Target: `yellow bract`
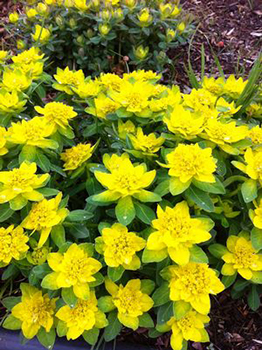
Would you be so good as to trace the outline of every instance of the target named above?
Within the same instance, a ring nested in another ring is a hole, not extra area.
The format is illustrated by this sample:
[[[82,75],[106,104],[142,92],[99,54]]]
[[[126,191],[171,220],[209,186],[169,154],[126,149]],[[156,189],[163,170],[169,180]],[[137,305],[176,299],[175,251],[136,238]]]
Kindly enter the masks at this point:
[[[136,128],[134,124],[129,120],[126,122],[125,123],[120,120],[118,122],[118,134],[121,139],[124,140],[126,139],[127,134],[134,134],[136,130]]]
[[[12,225],[7,228],[0,227],[0,264],[8,265],[12,259],[20,260],[24,258],[26,253],[29,248],[27,244],[29,238],[25,235],[22,227],[20,226],[15,227]]]
[[[73,287],[74,294],[80,299],[87,300],[90,298],[90,292],[89,283],[96,281],[95,274],[101,269],[102,265],[100,262],[90,256],[89,252],[85,250],[85,244],[81,245],[78,245],[74,243],[68,249],[65,253],[50,253],[47,260],[49,265],[54,272],[46,276],[43,281],[48,287],[50,289],[68,288]]]
[[[210,320],[208,316],[200,314],[195,311],[189,311],[185,316],[178,320],[173,317],[167,322],[167,326],[172,329],[172,336],[171,334],[170,344],[173,350],[181,350],[183,346],[183,340],[188,341],[190,340],[196,342],[209,342],[209,336],[207,332],[204,327]]]
[[[43,115],[44,118],[50,127],[52,127],[52,131],[53,133],[58,130],[61,131],[66,128],[69,127],[69,120],[77,116],[77,112],[74,112],[73,107],[65,105],[65,104],[58,102],[51,102],[47,104],[43,108],[39,106],[36,106],[35,109],[39,114]]]
[[[0,50],[0,64],[4,64],[4,63],[8,56],[8,51]]]
[[[110,114],[116,112],[120,105],[112,100],[102,93],[100,93],[97,98],[96,97],[94,101],[95,105],[95,114],[98,118],[105,119],[109,113]]]
[[[262,184],[262,149],[253,150],[250,148],[248,148],[245,153],[244,158],[246,165],[240,162],[236,161],[232,161],[232,164],[239,169],[245,173],[252,179],[257,180]]]
[[[56,314],[56,317],[65,323],[67,327],[67,331],[66,336],[68,340],[72,339],[76,339],[83,334],[84,330],[85,332],[94,328],[103,328],[107,326],[108,322],[107,322],[105,314],[98,309],[97,304],[97,300],[94,292],[92,290],[90,293],[90,298],[87,300],[83,300],[79,299],[74,307],[70,308],[68,305],[62,306]]]
[[[236,79],[234,75],[230,75],[229,77],[223,85],[223,93],[227,94],[234,99],[237,99],[243,91],[248,81],[243,81],[243,78],[240,78]]]
[[[223,255],[222,258],[225,262],[222,268],[221,272],[223,275],[230,276],[234,275],[237,271],[244,279],[250,280],[253,276],[253,271],[262,271],[262,255],[257,253],[259,252],[253,248],[250,240],[240,236],[241,237],[231,235],[227,240],[227,246],[228,252]]]
[[[22,72],[26,74],[29,73],[30,77],[34,79],[38,77],[43,71],[43,60],[44,54],[42,54],[38,48],[34,47],[31,48],[31,49],[24,51],[16,56],[11,57],[13,62],[14,62],[15,66],[19,67],[22,71]]]
[[[134,135],[130,135],[129,137],[131,141],[134,148],[134,149],[142,151],[145,154],[151,155],[152,154],[158,152],[165,140],[163,137],[158,137],[158,139],[154,133],[147,135],[146,136],[143,132],[142,128],[137,128],[136,134]]]
[[[7,90],[11,92],[14,91],[23,91],[27,89],[28,89],[32,82],[31,78],[21,70],[17,68],[13,69],[8,69],[4,70],[3,74],[2,83],[3,87]]]
[[[259,228],[257,229],[262,229],[262,199],[260,199],[259,204],[258,206],[254,200],[254,202],[256,209],[254,210],[250,209],[249,211],[249,215],[255,227]]]
[[[212,237],[207,230],[212,228],[212,223],[211,226],[200,218],[190,218],[189,208],[186,202],[184,201],[179,203],[173,208],[167,207],[164,211],[159,204],[157,210],[157,216],[158,218],[152,221],[152,225],[155,230],[149,237],[147,243],[147,250],[162,251],[168,253],[172,260],[181,265],[188,263],[190,258],[190,248],[195,244],[207,241]]]
[[[111,267],[117,267],[122,266],[128,270],[136,270],[140,268],[141,263],[139,258],[136,253],[144,248],[146,244],[145,240],[143,238],[139,237],[133,232],[129,232],[127,228],[121,224],[117,223],[110,228],[104,228],[102,231],[102,237],[96,237],[96,249],[99,253],[103,254],[106,264]]]
[[[136,330],[139,325],[139,316],[142,316],[144,312],[146,312],[151,309],[154,303],[152,299],[146,294],[141,291],[141,280],[137,279],[130,280],[125,287],[122,285],[118,286],[110,280],[106,278],[105,285],[107,290],[112,296],[112,301],[115,306],[118,310],[118,318],[121,323],[125,326]]]
[[[75,146],[71,148],[66,150],[65,152],[61,154],[61,158],[64,162],[64,169],[68,171],[77,169],[79,167],[87,161],[91,156],[95,146],[92,147],[91,144],[84,144],[80,143]]]
[[[9,142],[16,144],[27,145],[34,146],[42,148],[46,148],[57,149],[58,145],[55,140],[48,139],[53,132],[53,128],[51,124],[47,122],[48,121],[41,117],[34,117],[33,119],[26,121],[22,119],[22,122],[12,123],[12,126],[8,129],[7,138]]]
[[[32,34],[32,39],[37,42],[38,41],[43,44],[47,43],[51,35],[51,31],[50,33],[49,29],[39,26],[41,25],[36,25],[34,34]]]
[[[54,322],[54,316],[56,304],[56,299],[50,299],[47,293],[43,295],[41,291],[36,288],[25,283],[21,283],[20,288],[22,291],[22,301],[16,305],[12,309],[12,315],[21,321],[21,326],[23,334],[27,339],[31,339],[37,334],[42,326],[46,332],[49,332]]]
[[[184,184],[192,181],[192,178],[202,182],[208,182],[210,183],[215,182],[215,178],[213,174],[216,169],[216,160],[212,156],[212,148],[206,148],[204,149],[200,148],[198,144],[193,144],[187,145],[183,144],[179,144],[175,149],[175,150],[169,153],[166,158],[167,159],[167,163],[166,167],[170,168],[169,171],[169,176],[177,178]]]
[[[0,127],[0,156],[2,156],[8,153],[8,149],[6,147],[6,140],[7,142],[6,137],[7,133],[5,129],[6,128]]]
[[[262,128],[258,125],[249,130],[248,135],[248,136],[251,140],[254,145],[262,145]]]
[[[43,199],[43,195],[36,190],[37,189],[45,185],[49,179],[49,174],[36,175],[37,167],[35,163],[28,164],[24,162],[19,167],[9,171],[4,171],[0,172],[0,203],[5,203],[11,201],[21,202],[22,200],[39,201]]]
[[[147,172],[146,164],[142,164],[134,166],[128,158],[124,158],[119,161],[118,167],[110,170],[111,173],[107,173],[98,171],[95,171],[95,178],[108,190],[100,194],[95,196],[97,201],[101,201],[107,199],[107,201],[113,201],[129,196],[133,196],[139,200],[146,201],[146,197],[151,193],[143,189],[148,187],[153,181],[157,172],[154,170]]]
[[[26,103],[26,100],[23,100],[22,96],[19,96],[22,94],[18,94],[18,92],[14,90],[12,92],[8,92],[8,91],[4,89],[0,89],[0,114],[13,114],[21,112]]]
[[[57,82],[53,84],[53,86],[56,90],[63,91],[70,95],[74,94],[73,93],[72,88],[76,88],[79,85],[83,83],[85,78],[84,74],[82,70],[75,71],[71,71],[67,66],[64,70],[57,68],[57,74],[53,76]]]
[[[191,262],[187,264],[182,266],[171,266],[168,268],[170,276],[169,275],[170,299],[173,301],[179,301],[181,300],[190,303],[193,309],[202,314],[207,314],[210,310],[210,299],[209,294],[217,294],[224,290],[224,285],[220,281],[216,275],[215,271],[209,268],[207,264],[203,263],[193,263]]]
[[[61,191],[55,198],[49,200],[45,199],[36,204],[33,204],[32,208],[29,213],[27,217],[22,222],[21,226],[27,229],[34,231],[40,231],[40,238],[38,243],[38,247],[42,247],[46,241],[53,227],[61,223],[65,218],[68,214],[68,210],[64,208],[59,209],[59,205],[61,201],[62,197]]]

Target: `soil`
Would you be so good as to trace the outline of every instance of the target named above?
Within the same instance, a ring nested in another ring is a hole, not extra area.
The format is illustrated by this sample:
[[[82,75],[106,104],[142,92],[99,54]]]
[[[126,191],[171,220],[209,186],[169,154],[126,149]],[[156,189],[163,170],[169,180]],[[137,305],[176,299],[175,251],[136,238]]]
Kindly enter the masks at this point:
[[[258,55],[262,45],[262,0],[181,0],[184,9],[189,11],[194,17],[197,27],[190,50],[190,59],[196,75],[200,76],[201,58],[201,46],[204,45],[205,50],[206,72],[216,74],[218,70],[214,60],[214,52],[218,58],[223,69],[226,74],[247,75]],[[191,343],[189,350],[262,350],[262,306],[258,311],[254,312],[249,309],[245,299],[232,300],[227,290],[212,301],[211,322],[208,328],[210,336],[210,344]],[[169,333],[155,340],[149,338],[146,329],[140,329],[136,332],[126,330],[119,336],[119,341],[128,341],[138,344],[148,344],[159,350],[163,350],[169,348]],[[176,70],[174,82],[184,85],[188,85],[185,70],[185,64],[188,58],[188,46],[170,52],[170,57],[174,58]],[[8,41],[8,34],[4,28],[9,12],[21,9],[21,5],[15,3],[11,0],[0,0],[0,50]]]

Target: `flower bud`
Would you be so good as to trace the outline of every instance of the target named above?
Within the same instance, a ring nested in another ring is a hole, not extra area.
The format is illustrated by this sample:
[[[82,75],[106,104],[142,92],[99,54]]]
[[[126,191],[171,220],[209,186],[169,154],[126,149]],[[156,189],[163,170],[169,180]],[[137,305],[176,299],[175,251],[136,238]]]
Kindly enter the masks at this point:
[[[72,29],[76,27],[77,24],[74,18],[70,18],[69,23],[70,28],[72,28]]]
[[[10,23],[14,23],[13,24],[17,22],[19,19],[19,14],[16,12],[14,12],[9,15],[9,19]]]
[[[185,29],[185,27],[186,27],[184,22],[183,22],[179,23],[179,25],[177,27],[177,29],[181,35],[184,31]]]
[[[79,35],[76,40],[78,44],[82,45],[84,43],[84,39],[83,35]]]
[[[49,5],[53,5],[56,4],[56,0],[45,0],[45,4]]]
[[[55,20],[57,25],[61,28],[64,24],[64,21],[62,17],[60,16],[56,16]]]
[[[175,6],[171,14],[172,19],[173,18],[176,17],[180,14],[181,10],[182,9],[177,7],[179,6]]]
[[[117,9],[113,12],[113,17],[119,21],[123,20],[124,16],[122,9],[119,8]]]
[[[169,28],[168,30],[167,28],[166,35],[166,39],[168,43],[172,41],[175,37],[176,35],[176,31],[173,31],[175,30]]]
[[[47,5],[43,3],[38,3],[38,4],[36,8],[36,9],[38,13],[38,14],[43,15],[43,16],[48,14],[49,13],[49,9]]]
[[[124,1],[124,5],[125,5],[131,10],[135,8],[137,4],[137,1],[135,0],[126,0]]]
[[[111,14],[109,10],[104,9],[101,13],[101,18],[105,21],[109,21],[111,17]]]
[[[147,8],[143,8],[145,9],[142,9],[138,15],[138,17],[141,27],[146,27],[150,25],[152,23],[153,19],[152,14],[151,16],[149,9]]]
[[[100,32],[102,36],[106,36],[110,31],[111,27],[110,29],[110,26],[104,23],[105,24],[100,24],[99,27],[99,32]]]
[[[160,3],[159,8],[161,15],[161,19],[163,20],[169,17],[170,17],[170,16],[172,12],[173,8],[171,4],[161,4]]]
[[[21,40],[17,40],[16,46],[17,44],[17,49],[21,50],[25,48],[26,47],[26,43],[24,41],[20,39]]]
[[[91,3],[91,9],[95,11],[98,11],[100,7],[100,1],[98,0],[92,0]]]
[[[88,37],[89,39],[93,37],[94,33],[92,29],[88,29],[86,32],[87,39]]]
[[[147,56],[149,51],[149,47],[144,48],[142,45],[138,46],[137,48],[133,48],[134,54],[136,59],[140,60],[144,60]]]
[[[28,9],[26,11],[26,16],[29,18],[27,19],[31,19],[33,18],[37,15],[37,11],[33,8]]]

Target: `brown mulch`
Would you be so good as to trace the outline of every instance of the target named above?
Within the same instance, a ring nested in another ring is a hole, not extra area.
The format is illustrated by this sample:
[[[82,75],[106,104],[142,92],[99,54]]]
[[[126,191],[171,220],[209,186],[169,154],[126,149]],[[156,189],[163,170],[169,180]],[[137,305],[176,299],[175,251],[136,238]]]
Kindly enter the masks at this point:
[[[247,75],[253,63],[258,56],[262,46],[262,0],[180,0],[185,12],[190,12],[194,17],[197,28],[191,48],[191,62],[195,72],[199,77],[201,64],[201,47],[203,43],[205,50],[206,72],[209,74],[218,72],[214,59],[213,52],[217,55],[223,69],[226,74]],[[181,82],[186,85],[188,80],[185,73],[184,64],[187,63],[188,55],[188,46],[183,49],[179,48],[171,52],[171,57],[175,58],[176,73],[175,78],[175,82]]]

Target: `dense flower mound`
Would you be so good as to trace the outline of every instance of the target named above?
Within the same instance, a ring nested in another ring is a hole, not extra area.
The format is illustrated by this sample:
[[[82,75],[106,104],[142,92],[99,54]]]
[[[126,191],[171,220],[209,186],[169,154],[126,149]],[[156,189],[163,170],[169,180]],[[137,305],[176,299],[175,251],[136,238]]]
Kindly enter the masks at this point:
[[[13,35],[18,50],[22,50],[36,43],[50,59],[50,68],[66,66],[70,62],[96,75],[102,71],[124,71],[128,65],[133,69],[138,68],[156,69],[162,71],[166,65],[173,65],[167,54],[168,49],[181,46],[187,42],[193,31],[192,16],[184,12],[178,0],[79,0],[24,0],[25,10],[23,14],[10,13],[8,26]],[[41,68],[41,62],[35,68],[35,75]],[[30,59],[22,62],[25,68],[25,63],[31,64]],[[22,61],[15,60],[18,64]],[[70,78],[75,79],[73,74]]]
[[[38,48],[34,47],[13,57],[1,51],[0,109],[0,266],[4,268],[2,277],[6,284],[16,282],[19,275],[21,293],[2,299],[8,311],[2,326],[9,329],[21,329],[24,336],[29,339],[35,336],[45,346],[51,349],[57,336],[75,340],[81,336],[91,345],[115,339],[123,326],[135,330],[141,327],[147,328],[150,338],[166,332],[171,332],[171,345],[174,350],[186,349],[188,341],[209,342],[209,336],[205,328],[208,323],[212,297],[231,286],[234,296],[248,293],[249,306],[254,310],[259,307],[259,286],[262,282],[262,132],[261,125],[262,97],[259,87],[234,76],[217,78],[207,77],[188,93],[182,93],[178,86],[165,86],[158,83],[162,76],[152,71],[139,70],[119,76],[111,73],[103,74],[96,78],[86,77],[82,70],[59,69],[52,76],[44,71],[45,58]],[[147,17],[147,12],[143,10],[142,19]],[[37,11],[45,8],[37,5]]]

